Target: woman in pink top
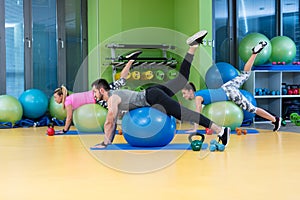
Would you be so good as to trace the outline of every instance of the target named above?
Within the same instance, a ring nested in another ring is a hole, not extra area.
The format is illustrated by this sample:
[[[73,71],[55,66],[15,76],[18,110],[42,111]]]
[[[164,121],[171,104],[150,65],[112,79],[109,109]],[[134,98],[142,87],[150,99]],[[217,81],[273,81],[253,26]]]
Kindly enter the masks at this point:
[[[72,120],[73,111],[83,105],[88,104],[92,104],[96,103],[96,99],[95,99],[93,90],[87,91],[85,92],[69,94],[66,87],[62,86],[61,86],[54,91],[54,98],[55,102],[59,104],[62,103],[64,107],[62,108],[66,110],[67,115],[64,128],[58,132],[58,134],[62,134],[67,132],[71,126]],[[118,89],[126,84],[126,78],[128,75],[130,68],[134,61],[142,52],[141,51],[137,51],[132,53],[125,57],[125,58],[129,60],[121,72],[120,77],[120,79],[110,84],[111,89]],[[106,102],[99,102],[99,104],[105,107],[106,106]]]

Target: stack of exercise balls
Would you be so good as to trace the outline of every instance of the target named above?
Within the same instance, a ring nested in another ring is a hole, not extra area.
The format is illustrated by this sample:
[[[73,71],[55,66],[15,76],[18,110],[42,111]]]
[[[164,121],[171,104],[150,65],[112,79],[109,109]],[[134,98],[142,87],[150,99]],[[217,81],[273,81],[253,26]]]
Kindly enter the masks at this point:
[[[238,51],[239,49],[239,55],[242,61],[247,62],[247,61],[250,57],[252,53],[252,48],[262,41],[266,41],[267,45],[257,56],[254,63],[254,66],[261,65],[262,65],[269,62],[272,63],[285,63],[287,64],[292,62],[296,55],[296,45],[294,41],[290,38],[286,36],[278,36],[274,37],[270,40],[264,35],[260,33],[249,33],[240,41]]]
[[[240,127],[243,121],[243,113],[242,109],[237,106],[237,105],[230,101],[222,101],[220,102],[215,102],[208,105],[205,105],[202,111],[202,114],[210,119],[219,125],[229,127],[234,130],[236,127]],[[205,78],[205,82],[208,89],[213,89],[220,88],[223,84],[239,75],[239,71],[230,64],[225,62],[220,62],[211,66],[206,73]]]
[[[202,111],[203,115],[209,118],[216,123],[220,125],[230,127],[232,130],[236,128],[241,126],[244,121],[253,119],[254,114],[247,111],[241,109],[241,108],[231,101],[223,101],[219,102],[214,102],[208,105],[205,105]],[[239,71],[230,64],[225,62],[220,62],[211,66],[207,71],[205,77],[205,82],[208,89],[213,89],[220,88],[223,84],[239,75]],[[256,106],[256,102],[254,96],[249,92],[245,90],[240,89],[241,93],[254,105]]]
[[[38,89],[28,89],[21,94],[19,98],[19,102],[21,103],[23,110],[23,116],[24,118],[35,119],[42,117],[46,112],[48,108],[48,98],[44,92]]]
[[[9,122],[13,124],[14,125],[17,121],[21,120],[23,113],[22,105],[21,104],[18,100],[18,99],[12,96],[8,95],[0,95],[0,122]]]

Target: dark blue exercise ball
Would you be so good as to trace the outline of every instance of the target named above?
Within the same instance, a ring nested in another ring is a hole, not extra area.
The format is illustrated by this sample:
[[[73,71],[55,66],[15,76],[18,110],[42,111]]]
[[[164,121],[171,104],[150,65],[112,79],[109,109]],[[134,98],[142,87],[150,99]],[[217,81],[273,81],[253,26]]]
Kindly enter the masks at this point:
[[[122,129],[123,135],[125,139],[131,146],[142,147],[161,147],[167,145],[171,142],[175,135],[176,129],[176,121],[174,117],[169,116],[162,112],[154,108],[150,107],[142,107],[130,111],[126,113],[123,117],[122,122]]]
[[[246,90],[240,89],[240,91],[247,99],[249,101],[255,106],[257,106],[257,104],[256,100],[252,94]],[[245,110],[243,110],[244,116],[244,121],[252,120],[255,116],[255,113],[251,113]]]
[[[205,77],[205,81],[207,88],[212,89],[220,88],[223,84],[234,78],[239,75],[239,71],[230,64],[225,62],[219,62],[217,63],[212,65],[207,71]]]

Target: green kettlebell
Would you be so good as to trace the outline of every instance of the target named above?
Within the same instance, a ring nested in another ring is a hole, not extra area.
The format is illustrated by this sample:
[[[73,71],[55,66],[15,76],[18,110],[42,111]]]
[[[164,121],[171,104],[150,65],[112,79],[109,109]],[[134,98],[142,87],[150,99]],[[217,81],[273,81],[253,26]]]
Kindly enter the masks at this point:
[[[300,115],[299,117],[298,113],[291,113],[290,115],[290,119],[292,123],[295,123],[298,118],[300,118]]]
[[[200,151],[202,147],[203,141],[204,143],[205,136],[202,134],[195,132],[196,133],[191,133],[188,138],[190,143],[191,143],[191,147],[193,151]],[[192,137],[197,137],[195,136],[200,136],[201,138],[201,140],[193,140]]]

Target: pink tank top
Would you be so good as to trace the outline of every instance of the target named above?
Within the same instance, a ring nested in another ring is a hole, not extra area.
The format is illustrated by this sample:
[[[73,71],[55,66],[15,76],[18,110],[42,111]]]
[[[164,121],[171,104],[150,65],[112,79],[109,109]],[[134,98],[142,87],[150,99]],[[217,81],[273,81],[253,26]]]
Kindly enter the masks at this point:
[[[90,91],[78,93],[74,93],[66,97],[65,104],[65,106],[71,105],[73,110],[74,110],[83,105],[88,104],[92,104],[96,103],[96,101],[94,97],[94,94],[92,90],[90,90]]]

